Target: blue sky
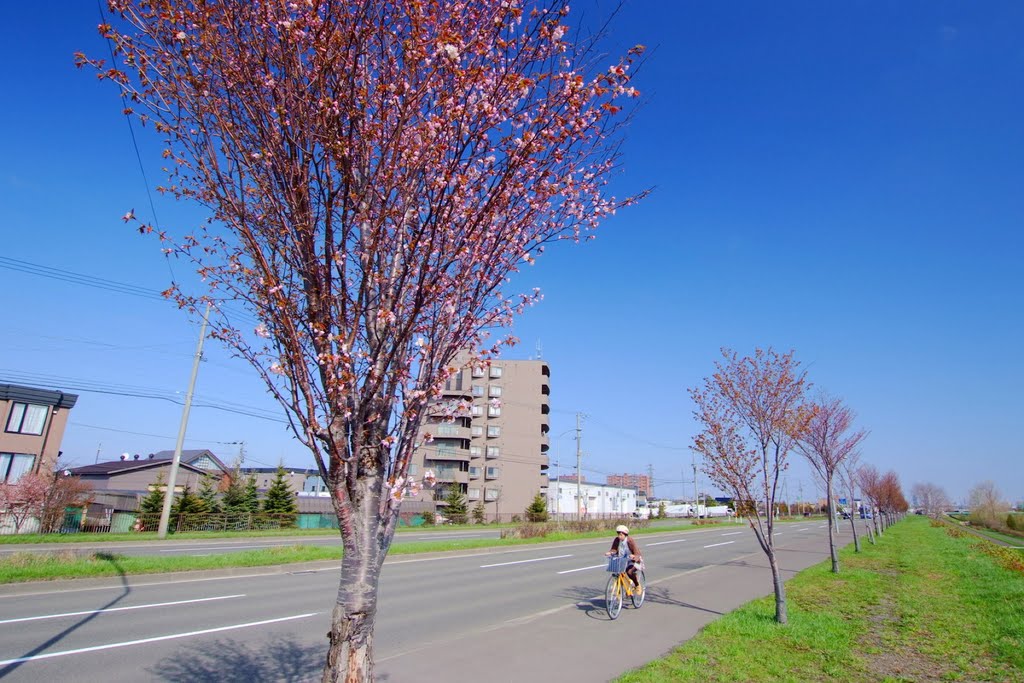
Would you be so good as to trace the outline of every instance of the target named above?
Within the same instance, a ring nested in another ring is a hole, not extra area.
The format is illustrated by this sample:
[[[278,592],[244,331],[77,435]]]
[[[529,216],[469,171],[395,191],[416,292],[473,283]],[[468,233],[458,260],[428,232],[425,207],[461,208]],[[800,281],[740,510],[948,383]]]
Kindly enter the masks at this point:
[[[523,343],[506,357],[529,358],[539,345],[552,370],[552,457],[564,474],[575,461],[575,412],[584,412],[584,474],[654,470],[659,495],[679,496],[689,475],[692,406],[685,391],[711,372],[722,345],[747,354],[759,345],[795,350],[816,385],[846,398],[870,433],[863,460],[898,473],[907,491],[918,480],[939,484],[958,500],[976,483],[991,478],[1009,500],[1024,499],[1024,451],[1016,429],[1024,412],[1024,267],[1022,227],[1024,216],[1024,5],[1014,2],[917,2],[632,2],[613,23],[611,41],[622,49],[641,42],[651,49],[635,80],[644,100],[625,144],[621,192],[654,186],[651,197],[605,224],[591,244],[553,247],[519,279],[546,292],[544,302],[521,318],[515,330]],[[102,56],[95,4],[20,5],[10,7],[2,56],[4,156],[0,157],[0,214],[5,224],[2,256],[160,291],[188,270],[164,260],[155,241],[138,236],[118,218],[129,209],[149,220],[152,211],[115,92],[72,66],[76,49]],[[128,386],[180,397],[186,386],[199,327],[168,304],[0,268],[5,315],[0,330],[0,379],[58,388],[73,379],[118,392]],[[172,402],[82,391],[63,444],[66,460],[77,463],[173,448],[181,408]],[[187,448],[207,447],[230,460],[245,440],[249,465],[313,466],[310,458],[279,422],[199,406],[192,411]],[[247,368],[210,343],[196,389],[204,400],[268,417],[280,414]],[[189,227],[197,214],[157,198],[157,216],[163,227]],[[158,145],[149,132],[135,128],[151,185],[159,182]],[[814,489],[806,468],[795,456],[787,483],[791,497]]]

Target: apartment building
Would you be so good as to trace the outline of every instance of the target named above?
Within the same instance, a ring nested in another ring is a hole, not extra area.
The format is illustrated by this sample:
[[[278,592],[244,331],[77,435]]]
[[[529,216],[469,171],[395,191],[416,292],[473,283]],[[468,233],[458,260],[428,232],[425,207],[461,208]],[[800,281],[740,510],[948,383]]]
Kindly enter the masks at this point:
[[[74,394],[11,384],[0,384],[0,419],[5,428],[0,433],[0,482],[13,483],[26,473],[51,472],[56,468],[62,440],[70,410],[76,403],[78,396]]]
[[[470,511],[483,501],[486,518],[508,520],[514,515],[521,515],[538,493],[547,494],[550,370],[546,362],[538,360],[494,360],[487,364],[465,367],[449,379],[441,397],[431,408],[419,431],[420,447],[414,452],[410,474],[412,479],[421,479],[428,468],[436,475],[438,483],[433,490],[426,489],[412,500],[433,500],[443,514],[444,498],[452,487],[457,487],[466,497]],[[432,440],[424,442],[426,434],[431,434]]]
[[[649,475],[624,473],[625,474],[610,474],[606,476],[606,484],[613,486],[636,489],[640,495],[645,496],[653,495],[650,486],[651,479]]]

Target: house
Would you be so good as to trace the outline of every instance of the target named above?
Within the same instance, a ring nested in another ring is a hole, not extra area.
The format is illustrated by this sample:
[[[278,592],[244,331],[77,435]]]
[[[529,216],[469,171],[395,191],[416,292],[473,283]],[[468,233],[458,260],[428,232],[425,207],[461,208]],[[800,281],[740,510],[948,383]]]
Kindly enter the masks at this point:
[[[53,472],[56,468],[63,436],[70,411],[77,401],[77,395],[55,390],[49,390],[11,384],[0,384],[0,419],[5,428],[0,433],[0,482],[13,483],[26,473]]]
[[[203,470],[215,477],[219,480],[223,475],[230,475],[231,471],[213,452],[207,449],[181,451],[180,462]],[[158,460],[173,459],[174,450],[164,450],[148,455],[149,458]]]
[[[146,458],[122,456],[120,460],[103,462],[70,469],[69,473],[92,487],[91,501],[86,517],[95,525],[104,526],[96,520],[110,520],[115,512],[136,512],[142,499],[162,474],[165,483],[169,477],[172,458],[156,458],[154,454]],[[212,476],[219,480],[219,474],[181,461],[176,475],[174,492],[181,493],[186,485],[194,492],[198,490],[204,477]]]

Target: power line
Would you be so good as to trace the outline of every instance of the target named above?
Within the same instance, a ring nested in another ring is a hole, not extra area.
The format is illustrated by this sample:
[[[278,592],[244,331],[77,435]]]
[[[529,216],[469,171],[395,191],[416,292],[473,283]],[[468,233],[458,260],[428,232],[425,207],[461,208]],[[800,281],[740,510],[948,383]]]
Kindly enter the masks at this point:
[[[165,297],[158,291],[124,283],[47,266],[36,264],[7,257],[0,256],[0,267],[48,278],[97,288],[152,300],[167,301]]]

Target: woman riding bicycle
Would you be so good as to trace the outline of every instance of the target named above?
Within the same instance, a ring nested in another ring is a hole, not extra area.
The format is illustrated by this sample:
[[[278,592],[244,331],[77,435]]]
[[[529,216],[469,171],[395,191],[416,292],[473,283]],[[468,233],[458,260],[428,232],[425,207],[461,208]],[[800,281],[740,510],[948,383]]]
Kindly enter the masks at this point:
[[[628,555],[629,559],[626,573],[635,587],[640,586],[637,577],[637,564],[642,563],[642,556],[639,548],[635,541],[629,537],[629,529],[624,525],[620,525],[616,527],[616,535],[609,552],[605,553],[606,556],[614,556],[623,557]]]

